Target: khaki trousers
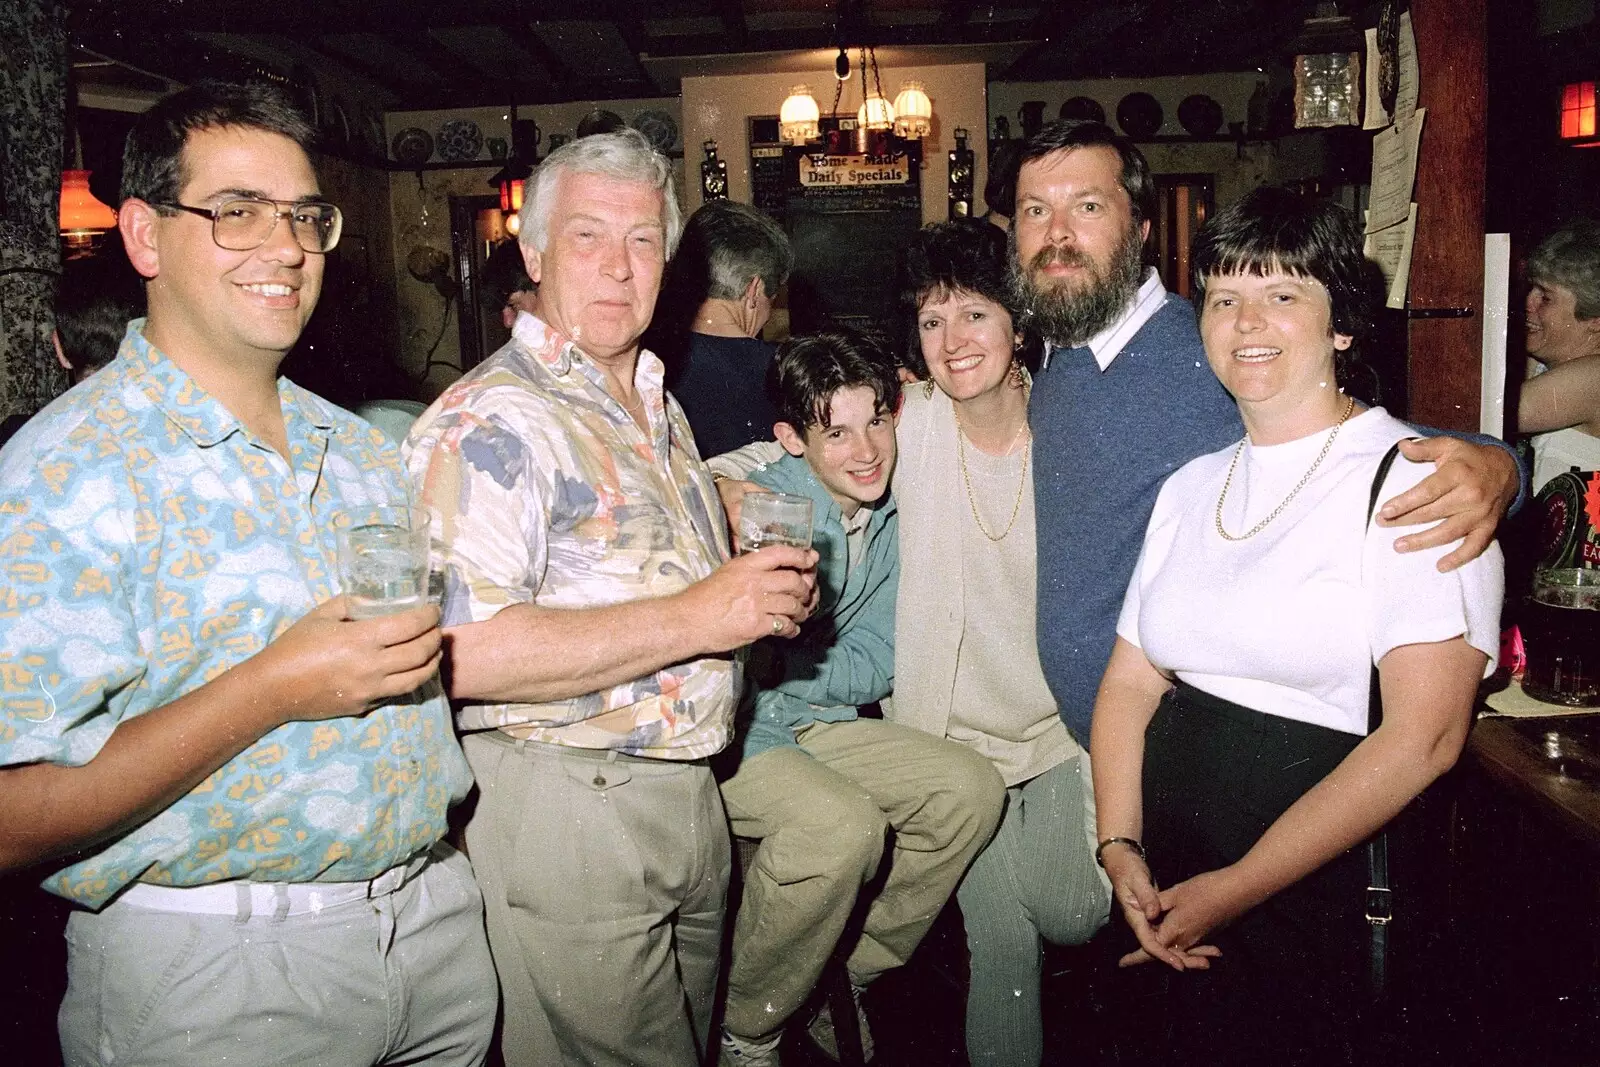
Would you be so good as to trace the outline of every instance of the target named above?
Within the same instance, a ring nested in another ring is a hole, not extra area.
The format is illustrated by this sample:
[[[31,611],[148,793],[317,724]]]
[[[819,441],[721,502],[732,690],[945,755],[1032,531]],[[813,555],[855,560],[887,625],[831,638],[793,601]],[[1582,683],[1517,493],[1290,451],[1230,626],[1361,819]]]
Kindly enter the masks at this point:
[[[686,1067],[701,1063],[707,1043],[721,951],[723,910],[731,859],[726,823],[714,778],[706,765],[659,761],[607,761],[535,744],[521,745],[496,730],[465,735],[462,745],[481,791],[465,833],[484,897],[489,941],[504,1003],[502,1047],[507,1067]]]
[[[965,747],[910,728],[872,719],[839,723],[815,723],[798,733],[799,748],[773,748],[745,761],[721,787],[734,835],[761,839],[753,866],[745,871],[745,887],[735,924],[725,1021],[728,1031],[756,1039],[776,1033],[809,995],[843,931],[863,886],[888,862],[882,885],[867,906],[862,932],[847,959],[852,981],[861,986],[908,960],[976,854],[986,844],[1000,819],[1004,785],[989,761]],[[885,836],[892,829],[892,844],[885,861]]]
[[[494,976],[484,938],[481,898],[466,857],[438,843],[428,864],[395,892],[302,914],[279,916],[268,910],[206,915],[131,906],[120,899],[99,912],[76,911],[68,922],[69,989],[59,1013],[64,1062],[71,1067],[284,1067],[349,1067],[426,1063],[433,1067],[478,1067],[489,1051],[496,1007]]]

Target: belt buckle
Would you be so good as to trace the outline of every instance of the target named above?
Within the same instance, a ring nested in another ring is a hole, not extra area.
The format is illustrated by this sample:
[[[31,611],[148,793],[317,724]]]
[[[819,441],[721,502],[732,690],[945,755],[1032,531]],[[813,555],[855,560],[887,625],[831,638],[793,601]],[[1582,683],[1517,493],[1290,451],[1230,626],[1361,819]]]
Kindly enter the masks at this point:
[[[1368,886],[1367,891],[1365,918],[1370,924],[1380,926],[1386,925],[1392,921],[1392,892],[1388,887]]]

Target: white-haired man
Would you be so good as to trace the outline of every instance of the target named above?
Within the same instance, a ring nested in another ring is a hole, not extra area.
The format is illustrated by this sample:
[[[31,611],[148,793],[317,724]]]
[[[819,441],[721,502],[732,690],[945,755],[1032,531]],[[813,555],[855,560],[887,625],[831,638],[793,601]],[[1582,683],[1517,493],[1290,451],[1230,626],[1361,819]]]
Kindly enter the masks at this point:
[[[681,411],[663,389],[661,362],[637,344],[653,312],[664,264],[681,230],[668,164],[632,129],[573,141],[544,162],[523,211],[522,249],[530,277],[540,286],[540,313],[518,315],[510,342],[450,389],[419,419],[406,444],[407,461],[432,515],[437,561],[442,565],[451,690],[481,796],[465,833],[485,892],[490,943],[505,1000],[503,1048],[508,1065],[679,1065],[697,1063],[704,1053],[718,965],[730,854],[725,817],[706,759],[727,744],[742,672],[733,651],[761,636],[795,635],[809,608],[813,552],[772,547],[729,561],[724,514]]]

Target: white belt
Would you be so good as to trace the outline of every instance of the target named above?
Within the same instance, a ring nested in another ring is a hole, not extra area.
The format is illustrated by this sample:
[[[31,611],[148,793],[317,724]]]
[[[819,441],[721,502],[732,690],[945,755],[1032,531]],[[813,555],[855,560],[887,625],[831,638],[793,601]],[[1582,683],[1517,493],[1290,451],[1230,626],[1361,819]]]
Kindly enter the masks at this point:
[[[355,901],[382,897],[396,892],[429,862],[429,853],[423,852],[369,880],[356,882],[328,882],[282,883],[238,880],[197,887],[171,887],[135,882],[121,894],[112,905],[157,911],[234,916],[239,921],[248,920],[253,914],[278,918],[315,913]]]

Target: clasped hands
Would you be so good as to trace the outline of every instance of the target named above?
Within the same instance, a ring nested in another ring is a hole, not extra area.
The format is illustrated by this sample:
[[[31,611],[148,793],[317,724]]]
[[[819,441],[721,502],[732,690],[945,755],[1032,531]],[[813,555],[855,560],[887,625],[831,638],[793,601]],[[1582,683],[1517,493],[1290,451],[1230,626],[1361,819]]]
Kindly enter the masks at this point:
[[[1164,962],[1179,972],[1208,969],[1211,961],[1223,955],[1218,947],[1203,942],[1210,933],[1239,917],[1253,905],[1237,891],[1228,867],[1199,874],[1166,890],[1157,890],[1145,861],[1129,849],[1108,850],[1104,861],[1114,897],[1141,947],[1119,959],[1119,966],[1128,967],[1152,961]]]

